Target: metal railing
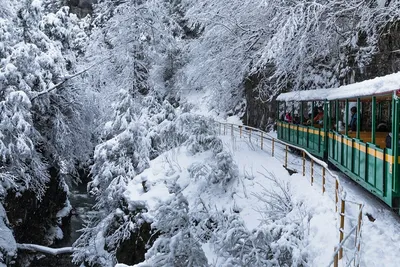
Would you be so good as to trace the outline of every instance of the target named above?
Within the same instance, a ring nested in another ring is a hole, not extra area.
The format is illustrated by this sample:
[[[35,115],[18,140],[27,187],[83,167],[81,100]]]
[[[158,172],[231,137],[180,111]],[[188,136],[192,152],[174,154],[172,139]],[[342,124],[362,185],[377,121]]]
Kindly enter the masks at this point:
[[[346,199],[346,193],[340,183],[338,176],[333,173],[328,167],[327,163],[317,158],[304,149],[282,141],[273,137],[269,134],[256,128],[245,126],[218,122],[219,134],[224,135],[238,136],[240,138],[248,138],[248,141],[259,146],[261,150],[269,152],[271,156],[279,160],[288,171],[300,173],[305,177],[309,177],[311,186],[317,185],[321,186],[321,194],[328,194],[335,204],[334,209],[337,214],[338,220],[338,235],[339,239],[337,244],[334,248],[332,260],[327,266],[339,267],[339,260],[342,266],[360,266],[362,227],[363,204],[354,202]],[[298,152],[298,156],[293,154]]]

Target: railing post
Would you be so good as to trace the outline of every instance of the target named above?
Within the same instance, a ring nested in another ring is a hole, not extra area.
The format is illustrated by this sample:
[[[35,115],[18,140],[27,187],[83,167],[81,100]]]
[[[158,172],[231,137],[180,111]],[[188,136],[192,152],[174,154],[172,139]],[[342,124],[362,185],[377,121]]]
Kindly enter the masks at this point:
[[[324,195],[325,191],[325,185],[326,181],[325,174],[326,176],[326,171],[325,166],[322,171],[322,192]]]
[[[272,157],[274,157],[274,148],[275,140],[276,139],[272,138]]]
[[[358,267],[359,265],[360,258],[359,257],[360,250],[361,238],[361,233],[362,215],[362,206],[360,203],[359,208],[358,223],[357,225],[355,239],[355,245],[357,253],[358,260],[356,263],[356,256],[354,259],[354,266],[356,266]]]
[[[226,124],[224,124],[224,135],[226,135]]]
[[[288,156],[288,145],[286,145],[285,148],[285,166],[284,164],[285,168],[287,168]]]
[[[335,253],[334,258],[334,267],[338,267],[338,259],[339,261],[338,257],[338,253]],[[337,250],[337,246],[334,247],[334,252],[338,251]]]
[[[305,153],[303,150],[303,176],[305,176],[306,164],[305,166],[306,162],[305,157]]]
[[[314,162],[312,158],[311,160],[311,185],[313,185],[314,177]]]
[[[340,245],[343,240],[344,238],[344,230],[345,212],[345,202],[342,198],[341,201],[340,218],[339,239],[341,239],[339,241],[340,243]],[[343,251],[342,244],[341,247],[339,251],[339,259],[342,259],[343,255]]]
[[[337,179],[334,181],[336,181],[335,184],[335,211],[336,213],[338,209],[339,193],[339,184]]]
[[[220,122],[219,124],[219,135],[223,134],[222,133],[222,128],[221,130],[222,126],[221,128],[222,124]]]
[[[238,127],[240,128],[240,138],[242,138],[242,130],[243,126]]]
[[[263,150],[263,132],[261,132],[261,141],[260,139],[261,150]]]
[[[233,128],[233,124],[231,124],[231,135],[233,136],[234,135]]]
[[[251,128],[249,128],[249,139],[251,142]]]

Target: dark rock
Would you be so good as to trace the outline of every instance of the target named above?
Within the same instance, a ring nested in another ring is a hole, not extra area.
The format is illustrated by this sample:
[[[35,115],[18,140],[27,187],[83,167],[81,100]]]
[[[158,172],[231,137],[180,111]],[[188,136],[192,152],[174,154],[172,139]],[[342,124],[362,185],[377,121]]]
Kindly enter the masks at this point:
[[[242,119],[243,119],[244,124],[257,128],[268,131],[273,129],[273,125],[275,118],[276,105],[275,96],[270,99],[264,99],[261,97],[258,89],[260,85],[261,79],[260,74],[254,74],[246,79],[244,83],[245,91],[246,104],[246,108],[245,113]]]

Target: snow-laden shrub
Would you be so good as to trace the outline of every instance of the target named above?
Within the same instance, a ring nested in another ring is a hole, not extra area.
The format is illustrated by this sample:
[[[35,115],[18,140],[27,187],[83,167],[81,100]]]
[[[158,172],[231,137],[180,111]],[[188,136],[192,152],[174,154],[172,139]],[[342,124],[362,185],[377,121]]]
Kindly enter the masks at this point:
[[[229,152],[225,151],[220,151],[220,144],[222,144],[221,140],[214,136],[215,140],[210,144],[216,144],[216,146],[210,148],[214,152],[212,157],[205,162],[197,162],[192,164],[188,169],[191,178],[195,181],[203,179],[207,180],[208,183],[215,184],[220,184],[225,186],[234,179],[239,176],[239,171],[237,166],[234,161],[232,156]],[[221,152],[214,153],[218,151]]]
[[[287,216],[295,207],[294,200],[293,202],[290,186],[288,182],[279,179],[272,173],[265,169],[266,174],[260,173],[265,178],[271,182],[273,186],[266,188],[264,185],[260,184],[259,185],[263,190],[261,194],[254,194],[259,201],[264,204],[263,213],[265,213],[264,218],[269,221],[273,221],[281,219]]]
[[[223,267],[234,266],[252,266],[256,267],[260,266],[308,266],[306,249],[307,243],[308,223],[309,219],[303,211],[302,203],[297,203],[293,200],[289,184],[278,179],[271,173],[266,173],[265,177],[272,182],[272,186],[268,188],[263,187],[262,193],[256,195],[259,201],[264,204],[263,208],[259,210],[263,218],[259,226],[253,230],[249,230],[240,216],[237,214],[222,216],[217,216],[217,227],[212,238],[216,246],[216,251],[224,260]]]
[[[139,267],[197,267],[208,266],[207,259],[201,247],[201,243],[197,240],[192,232],[189,211],[189,204],[183,194],[175,191],[176,195],[173,198],[166,202],[161,204],[158,208],[155,216],[155,220],[152,226],[160,234],[152,246],[146,254],[146,261],[134,266]],[[180,191],[180,188],[176,187],[174,188]]]
[[[220,255],[225,259],[224,267],[233,266],[250,266],[254,267],[271,266],[308,266],[306,259],[304,235],[304,230],[301,223],[295,221],[283,220],[268,224],[263,224],[255,230],[251,231],[246,228],[240,216],[236,215],[231,215],[223,225],[223,230],[217,234],[216,246]]]
[[[188,139],[186,142],[189,151],[194,154],[205,151],[209,150],[214,146],[214,142],[216,142],[216,130],[215,123],[208,119],[203,119],[200,117],[195,118],[194,120],[186,126],[190,127],[188,133],[190,134]]]

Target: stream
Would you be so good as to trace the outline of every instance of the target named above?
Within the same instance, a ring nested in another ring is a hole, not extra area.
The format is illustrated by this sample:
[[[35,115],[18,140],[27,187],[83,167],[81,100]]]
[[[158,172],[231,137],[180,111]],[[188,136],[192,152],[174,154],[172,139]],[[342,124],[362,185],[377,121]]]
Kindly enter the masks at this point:
[[[87,192],[87,187],[86,182],[78,185],[74,185],[70,187],[70,194],[69,199],[70,203],[74,210],[74,214],[70,217],[70,224],[63,228],[64,234],[64,238],[56,243],[56,247],[69,247],[79,238],[81,234],[80,230],[82,229],[84,224],[84,220],[88,218],[91,209],[95,203],[95,198],[88,195]]]
[[[55,242],[55,243],[52,247],[56,248],[67,247],[71,247],[75,241],[79,238],[81,234],[80,230],[83,228],[85,219],[87,219],[90,214],[92,208],[95,203],[95,198],[88,195],[86,189],[87,183],[82,183],[82,184],[70,186],[70,190],[69,199],[70,203],[74,210],[73,214],[70,218],[69,224],[63,225],[63,229],[64,238]],[[52,267],[56,266],[69,267],[73,267],[77,266],[72,263],[71,259],[71,255],[67,254],[64,254],[56,256],[47,255],[43,257],[32,258],[28,265],[31,267]]]

